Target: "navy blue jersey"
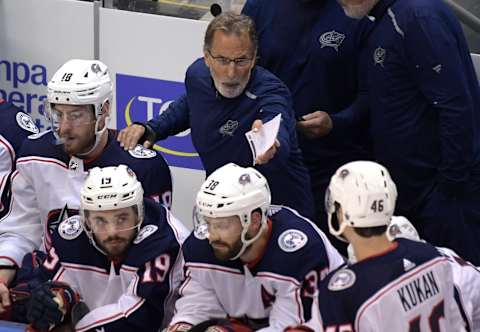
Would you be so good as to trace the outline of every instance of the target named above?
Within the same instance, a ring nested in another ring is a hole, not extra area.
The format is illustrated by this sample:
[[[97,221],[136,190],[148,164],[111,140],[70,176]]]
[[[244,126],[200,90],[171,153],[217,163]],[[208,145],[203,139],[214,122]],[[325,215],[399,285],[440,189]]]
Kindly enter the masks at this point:
[[[80,217],[76,215],[67,218],[60,223],[52,236],[52,245],[45,260],[37,269],[31,269],[29,260],[24,260],[26,266],[22,269],[28,273],[21,273],[24,282],[27,278],[36,283],[51,280],[66,283],[76,291],[91,311],[76,324],[76,331],[156,331],[167,324],[171,316],[177,289],[183,275],[183,261],[181,253],[181,245],[188,233],[185,227],[171,215],[168,209],[156,202],[145,199],[145,218],[139,232],[123,258],[112,261],[94,246],[82,227]]]
[[[304,166],[295,131],[295,120],[291,105],[290,93],[285,85],[269,72],[257,66],[252,71],[250,80],[244,92],[236,98],[224,98],[215,89],[209,70],[202,58],[194,62],[187,70],[185,82],[187,91],[185,96],[171,104],[168,110],[147,123],[155,130],[160,140],[190,127],[194,145],[199,154],[208,175],[218,168],[230,162],[246,167],[254,165],[252,153],[244,134],[250,130],[254,120],[260,119],[265,123],[281,113],[282,120],[277,138],[280,142],[280,146],[274,158],[264,165],[254,166],[267,178],[272,194],[272,202],[292,207],[307,217],[313,217],[313,204],[308,173]]]
[[[376,21],[368,32],[361,63],[367,68],[367,83],[371,110],[370,121],[376,159],[388,168],[399,189],[398,210],[405,213],[437,186],[445,193],[460,194],[471,184],[480,185],[480,88],[465,39],[460,24],[443,1],[423,0],[381,0],[372,10],[370,14]]]
[[[11,193],[10,188],[10,174],[15,168],[15,161],[19,150],[24,139],[29,135],[38,133],[39,131],[32,118],[17,107],[0,99],[0,199],[0,219],[9,211]]]
[[[42,243],[48,248],[50,241],[49,235],[53,229],[46,228],[49,220],[57,220],[64,207],[71,213],[80,208],[80,190],[89,169],[95,167],[103,167],[124,164],[130,167],[136,174],[143,187],[145,196],[150,197],[169,206],[170,202],[172,186],[169,168],[162,156],[151,150],[145,149],[139,145],[134,150],[126,151],[117,143],[115,131],[109,131],[107,144],[100,156],[93,160],[85,160],[66,154],[61,145],[56,144],[56,140],[52,132],[48,131],[35,136],[31,136],[24,142],[17,158],[16,170],[12,175],[12,199],[10,211],[4,216],[0,224],[0,250],[4,264],[19,264],[26,253],[41,247]]]
[[[272,207],[269,222],[269,240],[259,261],[252,265],[244,265],[240,259],[232,261],[220,261],[215,257],[208,240],[196,238],[192,233],[185,242],[183,250],[187,272],[187,277],[180,290],[181,297],[177,302],[175,315],[171,323],[182,322],[196,324],[209,318],[231,316],[265,321],[266,331],[281,331],[288,326],[297,324],[309,316],[312,299],[316,291],[316,283],[330,271],[343,263],[343,259],[328,241],[323,233],[310,222],[288,208]]]
[[[452,267],[447,257],[441,256],[437,249],[429,244],[399,238],[391,250],[351,265],[346,265],[329,274],[320,284],[318,301],[319,305],[320,322],[308,322],[312,326],[322,325],[327,332],[348,331],[422,331],[430,325],[431,331],[440,331],[438,328],[440,319],[446,331],[460,331],[464,324],[461,308],[456,301]]]
[[[241,13],[251,17],[255,23],[258,39],[258,64],[275,74],[287,85],[292,94],[294,111],[297,117],[319,110],[333,114],[349,106],[354,100],[357,94],[357,64],[358,48],[356,44],[356,36],[359,22],[346,16],[336,0],[309,1],[289,0],[247,0]],[[341,138],[330,135],[320,139],[308,139],[299,134],[299,142],[304,155],[305,162],[311,172],[312,181],[320,180],[327,181],[337,168],[349,161],[367,158],[357,134],[353,129],[342,133]]]

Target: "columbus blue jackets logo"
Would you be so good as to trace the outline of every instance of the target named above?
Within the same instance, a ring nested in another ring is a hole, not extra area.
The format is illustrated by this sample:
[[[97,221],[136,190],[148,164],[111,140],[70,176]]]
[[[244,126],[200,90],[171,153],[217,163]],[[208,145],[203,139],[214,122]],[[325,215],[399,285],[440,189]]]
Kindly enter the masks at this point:
[[[345,38],[345,34],[340,33],[335,31],[336,30],[331,30],[333,31],[326,32],[322,34],[319,38],[319,41],[321,45],[321,48],[327,47],[331,47],[337,51],[343,42]]]
[[[286,252],[293,252],[298,250],[305,246],[308,241],[306,234],[301,231],[294,229],[290,229],[285,231],[279,236],[278,240],[278,244],[280,248]]]
[[[130,155],[131,155],[136,158],[145,159],[147,159],[152,158],[156,156],[156,152],[152,150],[146,148],[141,145],[137,145],[134,149],[130,150],[129,151]]]
[[[77,215],[78,215],[78,210],[76,209],[69,209],[67,205],[67,203],[62,209],[58,209],[52,210],[48,213],[47,222],[47,227],[49,234],[51,234],[56,230],[60,223],[72,216]]]
[[[81,219],[79,215],[75,215],[75,216],[70,217],[59,224],[58,228],[58,232],[61,237],[67,240],[72,240],[76,238],[82,233],[83,229],[81,222]]]
[[[328,284],[328,289],[332,291],[338,291],[346,289],[350,287],[354,284],[356,280],[356,276],[354,272],[352,270],[348,269],[345,268],[338,271],[332,276]]]
[[[239,177],[239,184],[244,185],[245,185],[252,182],[251,181],[249,174],[244,174]]]
[[[378,64],[383,67],[386,59],[386,51],[384,48],[380,47],[376,48],[373,55],[374,63],[376,65]]]
[[[18,112],[16,116],[16,120],[18,124],[21,128],[34,134],[38,134],[39,133],[39,129],[38,128],[31,117],[25,113],[21,112]]]
[[[135,244],[137,244],[141,242],[148,237],[157,231],[158,227],[159,226],[153,225],[145,225],[140,231],[133,242]]]
[[[222,125],[219,131],[222,136],[233,136],[235,132],[239,125],[239,121],[229,120],[223,125]]]

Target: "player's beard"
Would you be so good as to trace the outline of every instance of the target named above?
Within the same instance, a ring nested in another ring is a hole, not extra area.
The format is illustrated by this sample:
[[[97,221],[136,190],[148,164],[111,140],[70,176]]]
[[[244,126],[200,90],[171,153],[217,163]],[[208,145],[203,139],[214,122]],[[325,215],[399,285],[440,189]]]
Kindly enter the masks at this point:
[[[240,238],[238,238],[236,242],[231,245],[228,244],[220,241],[216,241],[211,243],[213,245],[220,245],[224,246],[223,250],[216,248],[212,246],[213,251],[216,258],[221,261],[227,261],[234,257],[239,253],[242,248],[243,244]]]
[[[83,136],[79,134],[73,134],[68,132],[60,134],[60,141],[63,146],[64,152],[70,155],[78,155],[90,151],[94,145],[96,137],[92,130],[88,135]]]
[[[132,240],[132,238],[129,239],[124,237],[116,236],[111,236],[113,237],[109,237],[101,242],[101,249],[110,256],[114,257],[118,257],[123,255],[127,250]]]

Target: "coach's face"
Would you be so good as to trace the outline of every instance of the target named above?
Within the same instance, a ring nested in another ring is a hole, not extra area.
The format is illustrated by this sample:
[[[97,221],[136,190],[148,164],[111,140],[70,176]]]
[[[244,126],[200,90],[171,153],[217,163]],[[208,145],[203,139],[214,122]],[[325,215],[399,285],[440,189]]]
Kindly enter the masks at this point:
[[[236,256],[240,251],[242,247],[241,234],[243,229],[238,216],[230,216],[232,217],[213,218],[205,217],[208,228],[209,238],[208,236],[209,242],[217,259],[224,261],[228,260]]]
[[[252,42],[246,32],[240,35],[234,34],[228,34],[222,31],[215,31],[212,41],[211,48],[204,51],[205,62],[209,69],[216,88],[221,95],[227,98],[234,98],[240,95],[245,89],[249,81],[252,70],[255,64],[255,50]]]
[[[379,0],[337,0],[342,7],[346,15],[352,18],[356,19],[360,19],[366,16],[374,6]]]

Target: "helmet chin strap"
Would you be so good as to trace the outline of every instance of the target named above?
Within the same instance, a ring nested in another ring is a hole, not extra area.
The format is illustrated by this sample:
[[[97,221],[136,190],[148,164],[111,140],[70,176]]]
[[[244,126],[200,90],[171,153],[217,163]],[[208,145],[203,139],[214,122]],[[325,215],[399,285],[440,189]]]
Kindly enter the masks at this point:
[[[100,130],[98,130],[100,118],[97,119],[95,125],[95,141],[92,147],[86,152],[77,154],[78,157],[86,157],[94,151],[98,146],[101,140],[103,134],[107,129],[107,125],[108,117],[105,117],[105,122],[104,127]]]
[[[251,212],[247,217],[247,221],[243,227],[243,229],[241,235],[242,247],[241,249],[236,256],[230,259],[231,260],[235,260],[239,258],[244,254],[245,250],[261,236],[266,228],[267,228],[267,224],[266,221],[267,217],[266,216],[262,214],[261,227],[258,231],[256,235],[252,238],[248,240],[247,241],[246,237],[248,230],[248,228],[251,222]]]

